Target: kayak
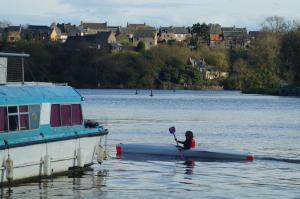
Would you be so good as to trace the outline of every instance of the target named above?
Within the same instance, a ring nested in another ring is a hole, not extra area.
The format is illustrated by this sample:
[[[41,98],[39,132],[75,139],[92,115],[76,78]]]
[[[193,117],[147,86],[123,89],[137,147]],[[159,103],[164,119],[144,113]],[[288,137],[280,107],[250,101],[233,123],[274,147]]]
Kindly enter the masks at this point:
[[[136,144],[125,144],[121,143],[116,146],[117,157],[126,154],[146,155],[167,156],[182,158],[187,159],[202,160],[200,159],[207,160],[216,160],[239,161],[254,161],[254,156],[250,153],[241,152],[237,151],[221,149],[212,149],[203,147],[193,148],[188,150],[184,150],[179,148],[175,145],[171,144],[150,144],[146,143]]]

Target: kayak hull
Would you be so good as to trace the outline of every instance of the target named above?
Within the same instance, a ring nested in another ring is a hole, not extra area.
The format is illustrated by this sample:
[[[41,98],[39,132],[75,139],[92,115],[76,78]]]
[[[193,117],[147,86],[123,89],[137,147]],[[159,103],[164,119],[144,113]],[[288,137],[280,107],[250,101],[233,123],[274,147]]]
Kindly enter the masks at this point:
[[[174,145],[170,144],[121,144],[123,143],[117,145],[116,150],[117,148],[117,155],[129,154],[144,155],[160,156],[177,157],[187,159],[202,160],[200,159],[211,160],[221,160],[242,161],[253,161],[254,159],[253,155],[249,153],[240,152],[236,151],[220,149],[211,149],[202,147],[185,150],[181,149]]]

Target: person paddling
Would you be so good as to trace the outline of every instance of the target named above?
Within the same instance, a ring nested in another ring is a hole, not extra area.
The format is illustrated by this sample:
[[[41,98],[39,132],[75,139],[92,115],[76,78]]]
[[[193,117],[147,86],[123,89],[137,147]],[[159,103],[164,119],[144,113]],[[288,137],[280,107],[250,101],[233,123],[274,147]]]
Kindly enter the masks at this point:
[[[186,131],[185,135],[186,139],[185,141],[178,141],[176,137],[175,140],[178,143],[183,144],[183,146],[178,146],[185,150],[192,149],[190,148],[195,148],[195,141],[193,137],[193,132],[191,131]]]

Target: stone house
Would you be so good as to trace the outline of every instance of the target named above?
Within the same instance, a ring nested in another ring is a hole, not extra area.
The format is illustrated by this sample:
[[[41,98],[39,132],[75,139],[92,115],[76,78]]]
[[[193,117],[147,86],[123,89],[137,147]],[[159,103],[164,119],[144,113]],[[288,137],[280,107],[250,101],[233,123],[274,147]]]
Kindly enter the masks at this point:
[[[247,29],[245,28],[236,28],[235,26],[233,27],[222,27],[222,34],[224,41],[225,48],[233,49],[234,48],[244,48],[246,44],[247,36]]]
[[[93,34],[81,36],[71,36],[67,38],[65,45],[69,46],[73,48],[80,48],[81,45],[86,45],[90,48],[108,51],[116,50],[114,48],[116,43],[116,39],[114,34],[112,32],[108,32],[106,31],[104,32],[98,32],[97,34]]]
[[[110,31],[108,29],[107,22],[101,23],[93,23],[85,22],[81,21],[81,24],[79,26],[79,30],[81,31],[81,35],[86,35],[97,34],[99,32],[103,32],[108,31],[106,32]]]
[[[126,36],[128,42],[131,43],[135,46],[137,46],[140,41],[144,42],[145,44],[146,49],[148,49],[152,47],[153,46],[157,45],[157,32],[156,28],[146,25],[145,23],[141,24],[131,24],[127,23],[127,27],[121,27],[119,33],[118,38],[121,38],[123,41]]]
[[[171,26],[169,27],[160,27],[159,29],[158,38],[158,42],[163,43],[163,42],[174,41],[180,42],[184,41],[188,38],[192,36],[191,35],[186,27],[175,27]]]
[[[20,26],[8,26],[5,30],[5,31],[8,35],[7,42],[9,43],[13,43],[17,42],[21,40],[21,35],[22,27]]]
[[[136,46],[137,46],[139,42],[144,42],[146,50],[152,47],[157,45],[157,32],[155,28],[151,29],[152,28],[148,28],[146,29],[139,29],[134,31],[133,38],[133,45]]]
[[[63,43],[66,41],[69,36],[77,36],[81,35],[81,33],[79,29],[78,29],[76,25],[71,25],[70,23],[64,24],[66,23],[59,24],[59,23],[57,24],[52,24],[52,28],[50,36],[52,42],[53,41],[59,41]]]

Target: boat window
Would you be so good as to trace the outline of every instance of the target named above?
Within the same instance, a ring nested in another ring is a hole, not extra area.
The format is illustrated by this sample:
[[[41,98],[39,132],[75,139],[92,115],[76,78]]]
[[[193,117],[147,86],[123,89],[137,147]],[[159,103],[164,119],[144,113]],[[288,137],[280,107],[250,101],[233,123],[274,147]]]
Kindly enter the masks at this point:
[[[62,126],[70,126],[71,124],[71,105],[61,105],[61,118]]]
[[[0,107],[0,132],[4,132],[7,131],[7,107]]]
[[[17,106],[9,106],[8,109],[8,113],[17,113]]]
[[[19,124],[18,119],[18,115],[10,115],[9,118],[9,131],[17,131],[18,129],[18,122]]]
[[[40,114],[40,105],[23,105],[19,106],[16,106],[0,107],[0,132],[14,131],[23,130],[35,129],[39,128]]]
[[[64,105],[56,104],[52,104],[51,107],[50,126],[53,127],[68,126],[77,125],[81,125],[83,120],[82,121],[82,116],[81,105],[79,104],[62,104]]]
[[[80,104],[72,104],[72,125],[78,125],[82,124],[82,117],[81,108]]]
[[[51,108],[51,112],[50,123],[51,127],[56,127],[61,126],[60,111],[60,105],[58,104],[52,104]]]
[[[30,129],[35,129],[39,128],[40,118],[40,105],[30,105],[28,109],[29,121],[29,125]]]

